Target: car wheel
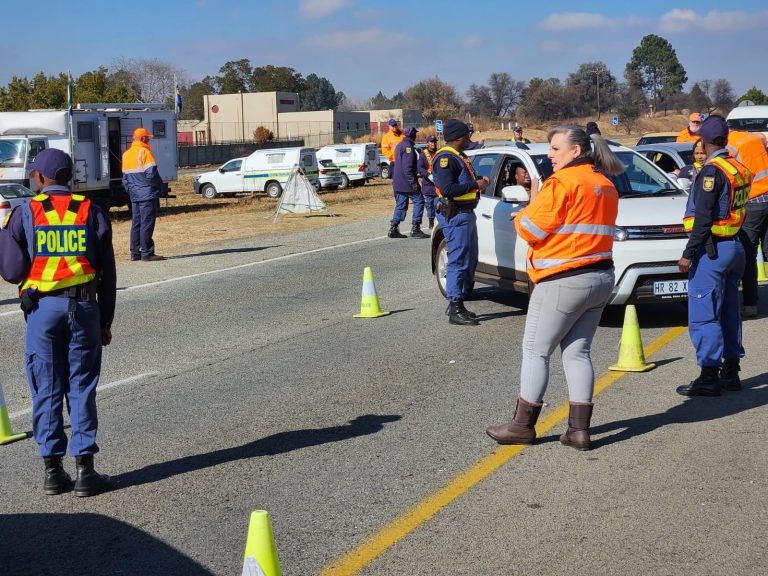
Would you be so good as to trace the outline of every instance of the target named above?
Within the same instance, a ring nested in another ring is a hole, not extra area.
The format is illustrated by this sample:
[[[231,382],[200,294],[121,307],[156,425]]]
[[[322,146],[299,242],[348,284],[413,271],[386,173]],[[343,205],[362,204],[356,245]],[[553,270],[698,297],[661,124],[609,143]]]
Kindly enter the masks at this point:
[[[321,191],[321,186],[319,182],[320,181],[318,181],[313,184],[314,189],[316,193],[320,193]]]
[[[390,169],[388,165],[382,165],[380,172],[381,178],[385,179],[389,179],[390,177]]]
[[[217,192],[215,188],[212,184],[207,184],[202,187],[201,195],[207,199],[214,199],[218,196]]]
[[[272,198],[277,198],[281,195],[282,191],[281,185],[277,182],[271,182],[266,186],[265,190],[268,196]]]
[[[440,242],[435,252],[434,271],[439,291],[444,298],[448,299],[446,286],[447,284],[447,247],[446,240],[443,238]]]
[[[350,186],[350,181],[348,177],[345,173],[341,173],[341,183],[338,188],[343,190],[349,188]]]

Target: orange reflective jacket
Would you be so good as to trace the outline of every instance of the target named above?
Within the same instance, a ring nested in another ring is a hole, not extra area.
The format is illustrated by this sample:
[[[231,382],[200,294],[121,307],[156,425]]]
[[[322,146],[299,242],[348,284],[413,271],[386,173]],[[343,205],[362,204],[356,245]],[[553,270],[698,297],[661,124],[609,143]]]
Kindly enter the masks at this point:
[[[390,163],[393,163],[395,158],[395,148],[404,138],[405,134],[401,131],[399,135],[395,135],[392,129],[391,129],[383,135],[381,142],[381,151],[383,155],[387,157]]]
[[[613,235],[618,208],[618,192],[612,183],[591,164],[585,163],[561,169],[550,176],[544,183],[542,188],[526,208],[519,212],[514,221],[517,233],[529,243],[528,258],[528,273],[531,280],[536,283],[550,276],[604,260],[612,260]]]
[[[768,153],[764,143],[764,139],[756,134],[740,131],[730,131],[728,138],[728,143],[726,147],[732,156],[740,163],[750,170],[752,179],[749,196],[750,200],[768,192]]]
[[[691,133],[687,127],[681,131],[676,138],[676,142],[694,142],[700,139],[700,136],[696,133]]]
[[[27,279],[22,283],[21,291],[32,288],[44,293],[90,282],[95,276],[95,270],[86,257],[88,238],[88,230],[87,221],[91,202],[82,195],[52,195],[40,194],[29,201],[33,219],[33,260]]]

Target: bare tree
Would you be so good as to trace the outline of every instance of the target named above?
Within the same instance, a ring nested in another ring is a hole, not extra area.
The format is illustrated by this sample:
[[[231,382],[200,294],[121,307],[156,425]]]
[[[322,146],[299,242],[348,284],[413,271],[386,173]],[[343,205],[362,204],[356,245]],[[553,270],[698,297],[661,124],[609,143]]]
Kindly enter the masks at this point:
[[[711,96],[714,105],[724,114],[730,111],[734,107],[735,95],[730,82],[726,79],[716,79],[713,89],[713,92]]]
[[[139,101],[144,103],[155,102],[166,103],[173,107],[173,99],[176,86],[186,86],[190,83],[185,71],[158,59],[139,59],[122,57],[115,60],[112,65],[111,70],[115,78],[122,81],[138,95]]]
[[[442,81],[435,77],[420,82],[408,88],[405,93],[406,107],[422,111],[424,118],[431,121],[443,117],[449,117],[458,113],[463,103],[457,92],[455,87]]]
[[[502,117],[506,116],[515,110],[519,102],[526,85],[523,81],[515,80],[507,73],[491,73],[488,84],[492,101],[494,105],[494,112],[497,117]]]

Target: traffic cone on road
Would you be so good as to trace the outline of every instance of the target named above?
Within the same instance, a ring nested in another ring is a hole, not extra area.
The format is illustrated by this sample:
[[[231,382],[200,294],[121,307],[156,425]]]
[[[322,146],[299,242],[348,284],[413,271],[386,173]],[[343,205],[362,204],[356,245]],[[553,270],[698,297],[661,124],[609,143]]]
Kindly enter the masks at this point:
[[[279,561],[268,512],[264,510],[256,510],[251,513],[245,551],[242,576],[281,576]]]
[[[11,427],[10,421],[5,403],[5,400],[1,383],[0,386],[0,445],[6,444],[23,439],[27,437],[26,433],[14,434]]]
[[[353,316],[355,318],[376,318],[390,314],[390,311],[381,311],[376,291],[372,271],[370,267],[364,267],[363,283],[360,313]]]
[[[648,371],[654,368],[656,364],[650,363],[646,363],[642,343],[636,309],[634,305],[627,305],[625,309],[625,316],[619,348],[617,363],[608,368],[612,371],[637,372],[643,372]]]
[[[768,280],[768,276],[766,276],[765,265],[765,261],[764,259],[762,245],[759,244],[757,254],[757,278],[758,282],[760,282]]]

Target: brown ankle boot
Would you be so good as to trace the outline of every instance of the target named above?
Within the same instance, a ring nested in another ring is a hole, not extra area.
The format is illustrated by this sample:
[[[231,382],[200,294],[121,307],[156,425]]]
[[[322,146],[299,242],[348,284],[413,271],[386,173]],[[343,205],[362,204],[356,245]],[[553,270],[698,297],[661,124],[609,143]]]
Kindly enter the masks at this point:
[[[512,421],[504,424],[487,428],[486,433],[500,444],[516,444],[529,445],[533,444],[536,438],[535,425],[541,411],[543,403],[534,404],[526,401],[518,396],[515,412]]]
[[[560,438],[560,442],[564,445],[572,447],[578,450],[586,451],[590,449],[590,437],[589,430],[593,407],[593,403],[583,403],[569,402],[569,412],[568,427],[566,431]]]

